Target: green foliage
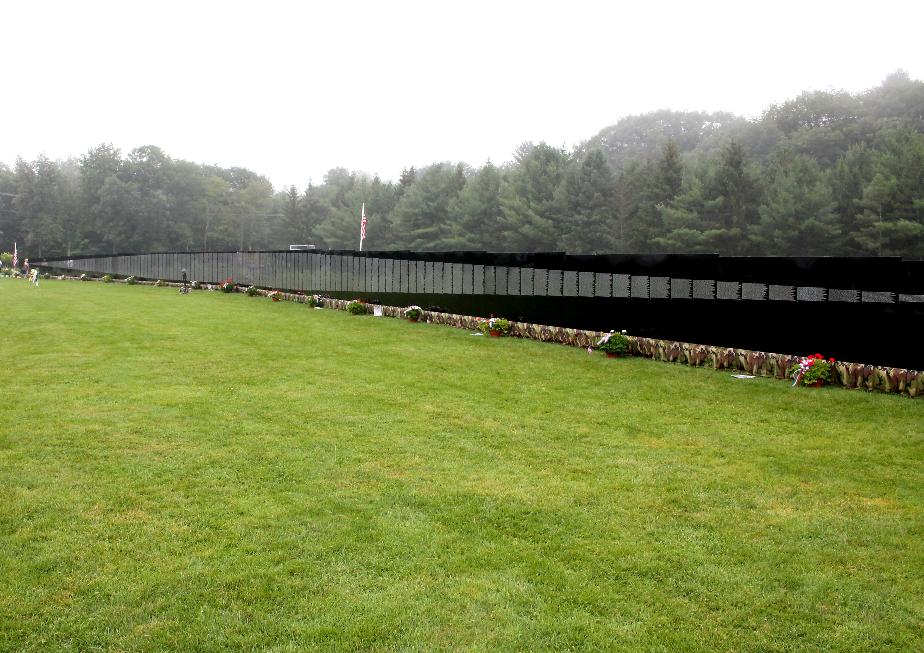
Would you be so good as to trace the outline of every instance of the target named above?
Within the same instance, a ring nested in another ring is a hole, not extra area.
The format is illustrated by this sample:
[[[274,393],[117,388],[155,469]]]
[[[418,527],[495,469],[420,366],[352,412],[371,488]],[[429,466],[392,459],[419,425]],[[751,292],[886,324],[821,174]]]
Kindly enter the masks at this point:
[[[494,236],[502,226],[503,213],[500,194],[502,182],[501,172],[489,161],[483,168],[466,181],[465,185],[449,206],[450,235],[444,237],[439,246],[448,250],[468,250],[491,249]]]
[[[749,126],[745,119],[726,112],[705,113],[663,110],[624,118],[616,124],[605,128],[578,148],[581,153],[597,149],[603,152],[613,170],[620,172],[630,163],[646,163],[655,159],[671,141],[675,143],[681,154],[694,151],[712,151],[715,147],[714,143],[737,129]]]
[[[819,382],[826,383],[831,380],[832,367],[834,363],[834,358],[826,360],[821,354],[816,354],[801,359],[799,364],[792,370],[791,377],[795,380],[794,384],[800,384],[806,386],[814,385]]]
[[[138,282],[137,281],[136,277],[133,275],[126,277],[126,283],[129,285],[134,285]]]
[[[608,353],[624,353],[628,351],[629,343],[628,337],[622,332],[611,332],[602,338],[596,347],[599,350]]]
[[[407,307],[404,311],[404,315],[407,319],[414,320],[418,320],[422,314],[422,310],[420,306],[412,305],[414,306]]]
[[[251,285],[245,291],[248,296],[253,297],[259,294],[260,294],[260,292],[255,286]]]
[[[163,287],[166,285],[164,281],[160,279],[157,279],[154,285],[157,287]]]
[[[403,246],[413,250],[436,249],[437,245],[450,237],[449,208],[466,184],[465,169],[461,165],[454,167],[449,164],[442,163],[431,166],[420,173],[417,179],[405,192],[395,206],[393,214],[393,234],[400,234]]]
[[[703,219],[709,239],[718,246],[719,251],[733,255],[748,253],[745,235],[756,221],[759,195],[759,190],[754,176],[747,166],[743,149],[738,142],[732,141],[723,148],[718,164],[713,173],[707,180],[704,187],[704,194],[706,201]]]
[[[836,219],[834,199],[829,185],[818,164],[812,159],[804,155],[789,156],[784,155],[772,167],[768,176],[765,199],[759,210],[760,220],[749,229],[753,251],[773,251],[780,255],[801,256],[821,256],[840,250],[841,233]]]
[[[602,253],[613,251],[617,242],[615,230],[616,220],[615,187],[613,174],[601,150],[592,150],[578,166],[570,169],[559,192],[559,200],[561,207],[561,214],[570,217],[562,235],[562,243],[567,251],[577,252]]]
[[[516,249],[522,251],[545,251],[561,249],[562,224],[561,201],[558,194],[571,164],[570,158],[565,151],[545,144],[523,143],[514,154],[515,166],[507,172],[505,182],[499,191],[503,212],[500,236],[501,242],[511,244],[506,247],[487,246],[487,249]],[[490,241],[496,243],[497,235]]]
[[[219,286],[220,290],[225,293],[230,293],[234,292],[235,288],[235,284],[234,284],[232,279],[229,277],[220,283]]]
[[[13,255],[9,252],[2,252],[0,255],[0,263],[2,263],[2,269],[10,269],[12,266]]]
[[[510,322],[505,318],[497,318],[494,317],[481,321],[478,326],[482,333],[487,334],[495,332],[505,335],[509,334],[511,327]]]
[[[105,283],[112,283],[113,279],[112,275],[108,274],[107,274],[102,277],[102,281]]]
[[[346,309],[350,314],[355,315],[363,315],[367,313],[367,305],[363,302],[359,300],[352,300],[347,304]]]

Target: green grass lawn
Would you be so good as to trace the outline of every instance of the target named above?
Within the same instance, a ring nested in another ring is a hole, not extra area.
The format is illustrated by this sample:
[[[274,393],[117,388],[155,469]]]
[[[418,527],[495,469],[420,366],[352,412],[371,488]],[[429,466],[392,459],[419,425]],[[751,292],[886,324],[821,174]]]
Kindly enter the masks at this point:
[[[323,650],[907,651],[924,649],[924,401],[831,388],[796,388],[772,379],[736,380],[728,373],[636,359],[611,360],[559,345],[472,336],[466,331],[233,295],[111,284],[42,281],[40,287],[0,278],[0,307],[6,320],[0,339],[0,651]]]

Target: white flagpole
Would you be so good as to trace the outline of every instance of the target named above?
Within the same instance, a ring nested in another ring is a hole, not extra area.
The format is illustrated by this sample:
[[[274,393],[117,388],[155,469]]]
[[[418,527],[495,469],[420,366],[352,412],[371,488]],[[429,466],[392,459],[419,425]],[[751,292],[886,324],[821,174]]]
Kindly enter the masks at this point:
[[[363,226],[362,222],[365,220],[364,207],[364,203],[362,203],[361,218],[361,229],[359,249],[360,253],[362,251],[363,237]]]

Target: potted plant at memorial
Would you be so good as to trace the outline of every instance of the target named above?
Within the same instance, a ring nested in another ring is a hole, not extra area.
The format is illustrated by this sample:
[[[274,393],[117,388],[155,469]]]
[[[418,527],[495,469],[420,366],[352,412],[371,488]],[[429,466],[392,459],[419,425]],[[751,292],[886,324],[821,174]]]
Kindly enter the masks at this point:
[[[319,307],[323,307],[322,295],[317,294],[313,294],[308,296],[307,302],[310,307],[314,308]]]
[[[260,293],[259,292],[258,290],[255,286],[251,285],[247,287],[246,291],[245,291],[247,295],[251,297],[255,296]]]
[[[197,290],[202,288],[202,283],[198,281],[194,280],[190,284],[192,289]]]
[[[229,293],[233,292],[235,286],[230,276],[220,284],[220,288],[222,292]]]
[[[835,358],[828,358],[826,361],[820,353],[801,358],[799,364],[793,370],[791,374],[793,379],[793,386],[800,385],[814,387],[820,387],[830,381],[832,369],[835,362]]]
[[[414,322],[418,321],[422,313],[422,308],[416,305],[408,306],[404,311],[404,315],[409,321]]]
[[[608,358],[617,358],[624,354],[628,351],[629,341],[625,330],[619,332],[611,331],[599,339],[596,345],[597,349],[604,352]]]
[[[82,281],[89,281],[90,279],[90,277],[85,273],[84,273],[80,275],[79,279]]]
[[[161,287],[165,286],[165,282],[163,280],[159,279],[153,284],[157,287]]]
[[[511,326],[509,320],[502,318],[492,317],[490,319],[482,321],[479,325],[480,330],[484,333],[489,335],[492,337],[498,337],[509,334]]]
[[[132,275],[128,277],[125,280],[128,285],[135,285],[137,282],[136,276]]]
[[[277,290],[273,290],[266,295],[273,301],[277,302],[282,299],[282,295],[281,291]]]
[[[354,315],[361,315],[367,313],[366,307],[365,303],[360,300],[352,300],[347,304],[346,309],[348,312]]]
[[[112,275],[108,274],[107,274],[102,277],[102,281],[105,283],[112,283],[113,279]]]

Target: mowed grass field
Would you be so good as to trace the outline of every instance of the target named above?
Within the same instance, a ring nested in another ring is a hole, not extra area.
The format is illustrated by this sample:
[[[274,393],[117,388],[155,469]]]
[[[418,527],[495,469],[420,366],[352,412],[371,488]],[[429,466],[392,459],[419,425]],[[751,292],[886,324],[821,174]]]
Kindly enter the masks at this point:
[[[609,360],[578,349],[534,342],[471,336],[467,331],[225,294],[112,284],[42,281],[40,287],[0,278],[0,309],[7,321],[0,334],[0,651],[606,650],[623,651],[906,651],[924,650],[924,401],[831,388],[805,389],[769,379],[735,380],[728,373],[636,359]]]

